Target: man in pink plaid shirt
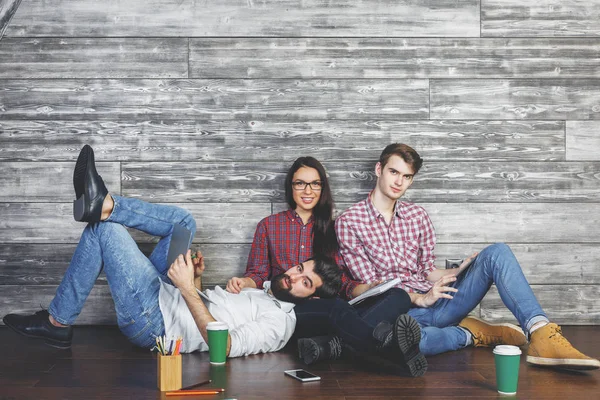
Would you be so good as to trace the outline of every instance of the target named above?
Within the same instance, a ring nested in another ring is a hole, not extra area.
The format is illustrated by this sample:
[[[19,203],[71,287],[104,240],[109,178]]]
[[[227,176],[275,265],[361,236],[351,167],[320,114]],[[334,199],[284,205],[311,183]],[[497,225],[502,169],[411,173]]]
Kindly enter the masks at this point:
[[[420,351],[427,356],[471,346],[491,347],[498,344],[525,345],[530,340],[526,361],[532,364],[577,369],[596,369],[600,367],[600,361],[586,356],[574,348],[562,334],[559,326],[549,321],[534,295],[513,253],[507,245],[500,243],[489,246],[467,259],[457,269],[437,269],[434,264],[435,230],[427,212],[419,205],[399,200],[412,184],[423,162],[416,150],[404,144],[391,144],[384,149],[375,168],[378,183],[366,199],[352,206],[340,215],[335,224],[342,257],[356,279],[368,283],[397,277],[401,279],[400,287],[409,293],[413,306],[408,313],[421,325]],[[511,324],[491,324],[468,315],[484,297],[492,283],[496,284],[501,298],[525,330]]]

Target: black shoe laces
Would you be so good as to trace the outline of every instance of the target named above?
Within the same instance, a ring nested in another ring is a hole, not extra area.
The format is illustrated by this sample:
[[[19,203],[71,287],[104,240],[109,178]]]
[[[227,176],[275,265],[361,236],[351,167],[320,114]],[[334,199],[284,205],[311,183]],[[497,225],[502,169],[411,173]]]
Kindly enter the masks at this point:
[[[339,337],[335,336],[329,341],[330,351],[329,357],[331,360],[335,360],[341,357],[342,351],[342,345],[341,340]]]

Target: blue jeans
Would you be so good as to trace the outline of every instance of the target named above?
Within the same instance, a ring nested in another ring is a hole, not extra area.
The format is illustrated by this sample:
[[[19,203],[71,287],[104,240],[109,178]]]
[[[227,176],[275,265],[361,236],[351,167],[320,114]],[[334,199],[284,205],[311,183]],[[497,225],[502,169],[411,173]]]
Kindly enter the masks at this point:
[[[456,325],[479,304],[494,282],[505,306],[511,311],[526,332],[537,322],[548,320],[530,287],[517,260],[509,247],[502,243],[497,243],[482,250],[471,265],[461,273],[453,286],[459,290],[452,299],[440,299],[431,308],[412,308],[408,313],[421,325],[422,337],[420,344],[420,351],[427,356],[462,348],[467,346],[467,333]]]
[[[372,336],[373,330],[378,323],[385,321],[393,324],[400,314],[406,313],[410,307],[410,298],[404,290],[394,288],[381,295],[369,298],[353,307],[340,298],[328,299],[311,299],[299,304],[295,308],[297,319],[295,337],[299,338],[326,335],[336,335],[342,338],[343,343],[358,351],[366,351],[374,349],[378,344]]]
[[[159,306],[159,297],[160,279],[168,280],[166,274],[168,270],[167,255],[174,224],[180,224],[195,233],[196,224],[190,213],[178,207],[152,204],[139,200],[113,196],[114,208],[109,218],[102,222],[87,225],[82,234],[69,266],[49,307],[49,312],[58,322],[71,326],[78,316],[100,273],[104,269],[114,303],[119,328],[132,343],[141,347],[150,348],[155,345],[155,337],[165,334],[163,318]],[[125,226],[136,229],[161,238],[149,258],[141,252]]]

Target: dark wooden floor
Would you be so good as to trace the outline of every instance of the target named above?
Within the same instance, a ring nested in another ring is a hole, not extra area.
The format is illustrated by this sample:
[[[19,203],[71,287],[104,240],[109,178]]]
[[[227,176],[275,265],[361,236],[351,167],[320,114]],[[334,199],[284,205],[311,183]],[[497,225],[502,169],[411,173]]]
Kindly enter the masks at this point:
[[[304,367],[296,358],[291,346],[282,352],[230,360],[225,367],[217,368],[209,366],[207,353],[183,355],[183,385],[213,378],[213,387],[223,387],[227,390],[223,395],[198,397],[205,399],[306,399],[349,400],[417,398],[430,399],[455,398],[496,398],[493,358],[490,349],[468,349],[429,358],[429,372],[421,378],[410,378],[365,371],[346,361],[336,361],[306,368],[322,377],[320,382],[304,384],[284,376],[283,370]],[[68,351],[55,350],[40,343],[19,337],[3,326],[0,330],[2,345],[0,361],[0,399],[153,399],[168,398],[156,389],[156,359],[150,352],[135,348],[113,327],[77,327],[72,349]],[[568,372],[530,367],[523,360],[521,366],[518,399],[600,399],[600,370],[586,373]],[[583,351],[594,357],[600,357],[600,327],[563,327],[567,337]]]

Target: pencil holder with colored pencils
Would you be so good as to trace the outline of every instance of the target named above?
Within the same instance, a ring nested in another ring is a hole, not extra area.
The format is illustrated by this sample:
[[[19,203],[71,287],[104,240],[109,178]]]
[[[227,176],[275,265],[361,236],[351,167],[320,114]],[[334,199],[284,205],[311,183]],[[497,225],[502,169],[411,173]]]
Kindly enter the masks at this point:
[[[161,391],[167,391],[178,390],[182,388],[182,361],[181,354],[175,355],[163,355],[159,353],[157,356],[157,373],[158,389]]]

